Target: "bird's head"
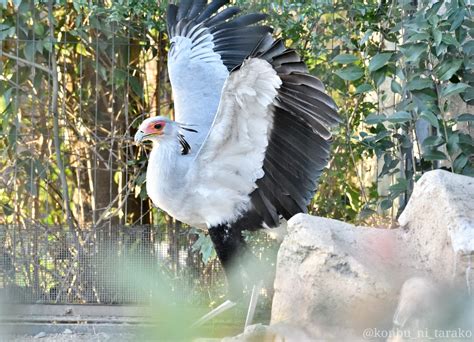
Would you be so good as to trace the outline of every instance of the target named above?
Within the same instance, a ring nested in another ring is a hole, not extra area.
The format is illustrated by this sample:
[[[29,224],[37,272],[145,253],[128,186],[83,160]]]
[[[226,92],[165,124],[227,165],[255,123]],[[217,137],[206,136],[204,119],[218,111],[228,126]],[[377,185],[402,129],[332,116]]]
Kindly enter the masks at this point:
[[[141,123],[135,136],[135,142],[140,143],[148,140],[154,142],[158,142],[163,139],[167,137],[176,136],[178,131],[177,123],[169,119],[161,116],[156,117],[148,118]]]
[[[134,139],[136,143],[141,143],[148,140],[156,143],[167,141],[173,141],[174,138],[179,142],[182,148],[181,154],[188,154],[191,148],[184,136],[180,131],[185,130],[191,132],[197,133],[197,131],[191,128],[162,116],[158,116],[156,117],[148,118],[140,125]]]

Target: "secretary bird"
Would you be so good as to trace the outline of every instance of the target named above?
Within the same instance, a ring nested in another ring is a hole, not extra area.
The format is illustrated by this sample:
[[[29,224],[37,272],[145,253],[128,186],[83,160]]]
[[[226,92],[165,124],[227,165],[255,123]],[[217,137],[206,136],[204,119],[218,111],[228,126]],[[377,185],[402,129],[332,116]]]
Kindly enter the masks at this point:
[[[282,219],[287,220],[297,213],[305,212],[316,191],[317,181],[328,161],[331,136],[330,128],[340,121],[335,103],[326,93],[321,81],[309,74],[306,66],[294,50],[285,48],[283,41],[272,39],[270,27],[259,24],[266,15],[255,13],[239,16],[239,7],[225,7],[229,0],[199,1],[183,0],[177,5],[169,4],[167,22],[171,44],[168,56],[168,69],[174,97],[176,122],[164,117],[150,117],[140,125],[134,139],[138,143],[151,139],[153,146],[148,162],[146,181],[147,192],[153,203],[173,217],[189,225],[207,230],[226,273],[231,294],[242,293],[241,272],[232,272],[233,267],[240,268],[246,247],[241,231],[277,227]]]

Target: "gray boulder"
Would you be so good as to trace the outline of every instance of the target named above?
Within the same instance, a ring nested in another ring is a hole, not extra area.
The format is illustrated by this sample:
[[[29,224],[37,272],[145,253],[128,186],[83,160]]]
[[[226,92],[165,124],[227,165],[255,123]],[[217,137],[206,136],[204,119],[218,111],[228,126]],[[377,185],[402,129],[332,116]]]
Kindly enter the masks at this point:
[[[403,305],[399,306],[398,297],[404,281],[421,277],[432,283],[432,289],[446,289],[459,296],[469,292],[472,285],[471,257],[474,253],[474,179],[438,170],[426,173],[416,184],[412,197],[399,220],[401,227],[397,229],[385,229],[358,227],[340,221],[300,214],[288,221],[288,233],[281,246],[278,256],[271,324],[285,324],[302,329],[314,338],[337,338],[341,340],[363,340],[365,329],[373,328],[383,332],[391,331],[393,316],[397,311],[399,321],[403,317],[404,323],[410,323],[410,296],[405,293]],[[412,288],[410,281],[404,289]]]

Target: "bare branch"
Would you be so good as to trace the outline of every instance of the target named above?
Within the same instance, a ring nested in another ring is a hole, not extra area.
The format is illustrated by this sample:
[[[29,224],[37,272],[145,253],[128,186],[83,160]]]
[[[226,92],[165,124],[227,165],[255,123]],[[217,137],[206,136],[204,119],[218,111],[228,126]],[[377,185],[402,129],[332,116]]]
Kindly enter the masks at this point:
[[[61,156],[61,152],[60,148],[61,144],[59,132],[59,117],[58,108],[59,86],[57,67],[56,52],[53,43],[51,54],[51,68],[52,92],[50,102],[50,109],[53,116],[53,131],[54,141],[56,160],[59,172],[59,177],[61,182],[62,192],[63,206],[66,212],[66,217],[69,229],[73,237],[78,250],[81,248],[78,236],[77,235],[75,229],[71,211],[68,186],[63,162]],[[51,41],[54,41],[54,31],[53,8],[53,0],[48,1],[48,15],[50,34]]]
[[[5,56],[11,59],[15,60],[20,63],[29,66],[39,69],[49,74],[52,74],[52,71],[48,68],[42,65],[22,58],[11,54],[4,51],[0,50],[0,56],[4,55]]]

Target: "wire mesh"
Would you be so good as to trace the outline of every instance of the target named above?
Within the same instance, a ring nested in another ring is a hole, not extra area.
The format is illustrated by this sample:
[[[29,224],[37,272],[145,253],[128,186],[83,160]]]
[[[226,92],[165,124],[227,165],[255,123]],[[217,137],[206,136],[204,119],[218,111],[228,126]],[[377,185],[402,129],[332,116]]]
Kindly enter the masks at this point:
[[[0,218],[1,277],[0,290],[10,293],[9,298],[24,302],[125,302],[142,301],[147,296],[129,291],[116,274],[110,275],[117,285],[104,278],[106,265],[100,262],[104,253],[112,259],[110,269],[116,268],[115,262],[131,251],[140,251],[141,257],[131,258],[138,266],[154,270],[148,263],[164,264],[178,294],[178,278],[182,283],[182,293],[186,296],[204,283],[215,284],[224,282],[222,273],[215,261],[206,267],[198,261],[199,254],[190,248],[196,238],[186,234],[186,229],[152,206],[146,195],[145,172],[148,149],[140,149],[133,145],[131,138],[144,115],[173,115],[171,91],[166,68],[168,43],[164,23],[166,1],[128,1],[14,1],[0,2],[0,106],[1,116],[0,145],[2,156],[0,163],[0,203],[3,214]],[[294,16],[295,22],[308,20],[303,54],[312,54],[314,73],[333,67],[327,58],[332,58],[340,53],[355,53],[364,57],[365,51],[353,51],[353,44],[349,41],[342,44],[342,31],[354,31],[357,39],[365,35],[360,27],[353,26],[353,1],[324,0],[314,2],[314,20],[298,16],[300,2],[294,2],[291,13],[281,13],[281,18]],[[353,166],[360,181],[360,192],[364,195],[370,191],[365,184],[376,182],[381,158],[351,166],[342,158],[333,164],[342,171]],[[339,214],[333,203],[339,203],[338,207],[350,207],[359,190],[357,182],[345,192],[356,192],[351,199],[339,189],[354,181],[345,178],[342,185],[320,189],[319,193],[328,198],[328,216]],[[373,93],[374,112],[392,111],[400,99],[383,100],[390,83],[389,79]],[[261,4],[270,12],[278,9],[282,2],[268,1],[258,2],[248,1],[250,5]],[[348,105],[343,114],[346,125],[359,114]],[[344,134],[349,146],[354,132],[347,129]],[[378,186],[383,194],[390,184],[389,179]],[[372,9],[379,1],[368,1]],[[375,34],[365,37],[375,40],[379,37]],[[68,258],[61,257],[62,249]],[[314,43],[319,49],[309,48]]]
[[[80,245],[76,245],[74,239],[68,231],[58,227],[33,226],[26,229],[15,226],[0,226],[0,294],[6,301],[16,303],[95,303],[108,304],[147,303],[159,294],[153,292],[163,290],[163,286],[167,286],[174,297],[168,300],[196,304],[204,290],[222,290],[226,282],[220,266],[216,260],[205,265],[198,254],[192,250],[194,236],[186,234],[170,242],[164,233],[155,226],[146,225],[132,227],[120,226],[111,231],[105,226],[98,229],[83,230],[79,236]],[[137,285],[137,278],[145,276],[148,283],[144,290]]]
[[[225,277],[217,260],[204,265],[199,250],[192,249],[197,236],[165,214],[153,207],[146,194],[145,175],[148,147],[141,149],[134,145],[131,138],[144,115],[173,115],[170,86],[166,68],[167,38],[163,24],[166,4],[154,1],[138,2],[99,2],[9,1],[0,3],[0,122],[0,148],[5,158],[0,163],[0,204],[4,215],[0,216],[0,296],[12,302],[29,303],[98,303],[106,304],[147,302],[164,282],[176,299],[188,301],[212,300],[210,292],[216,290],[216,297],[225,293]],[[143,291],[137,291],[136,278],[142,273],[157,275],[156,284]]]
[[[199,300],[199,295],[214,287],[222,289],[225,279],[217,261],[204,265],[199,254],[191,247],[197,238],[154,207],[146,197],[145,180],[147,149],[141,150],[132,144],[131,137],[144,115],[173,115],[170,85],[166,69],[167,37],[164,28],[156,25],[163,22],[166,4],[154,1],[136,2],[84,2],[22,1],[0,4],[0,67],[4,76],[0,81],[4,102],[0,146],[9,159],[1,163],[2,188],[0,192],[0,202],[5,215],[0,218],[0,289],[9,301],[25,303],[127,303],[148,301],[153,294],[133,287],[134,277],[124,274],[128,268],[164,276],[175,296],[189,300]]]

